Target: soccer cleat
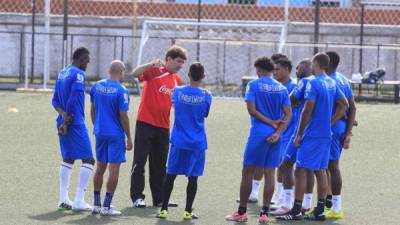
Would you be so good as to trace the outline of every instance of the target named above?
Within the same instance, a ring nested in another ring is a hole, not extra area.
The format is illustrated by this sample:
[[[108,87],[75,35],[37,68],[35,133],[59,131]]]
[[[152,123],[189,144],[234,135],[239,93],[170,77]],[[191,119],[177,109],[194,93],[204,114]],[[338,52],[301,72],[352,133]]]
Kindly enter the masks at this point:
[[[318,215],[315,213],[311,213],[305,216],[304,217],[305,220],[316,221],[325,221],[326,219],[325,215],[322,213],[323,214],[318,214]]]
[[[271,215],[274,216],[280,216],[288,214],[290,211],[290,209],[288,208],[286,208],[282,206],[282,207],[279,208],[274,211],[271,212]]]
[[[248,199],[248,203],[253,204],[254,203],[258,203],[258,199],[256,198],[251,197]],[[240,198],[239,198],[235,201],[238,203],[240,203]]]
[[[145,203],[144,199],[140,198],[134,201],[136,202],[133,203],[133,207],[138,208],[144,208],[146,207],[146,203]]]
[[[59,202],[58,206],[58,210],[61,211],[71,210],[72,208],[72,204],[65,202]]]
[[[267,215],[265,214],[260,214],[259,219],[259,223],[264,224],[269,222],[269,219]]]
[[[180,206],[176,203],[171,201],[168,203],[168,207],[177,207]],[[154,207],[162,207],[162,204],[164,203],[156,203],[158,204],[153,204]]]
[[[101,208],[100,213],[101,216],[118,216],[122,214],[121,212],[110,207],[111,208],[103,208],[105,207]]]
[[[241,215],[237,212],[234,213],[234,214],[226,216],[225,219],[228,221],[244,222],[247,222],[248,218],[248,214],[246,213],[245,213]]]
[[[168,216],[168,211],[166,210],[161,210],[157,215],[156,217],[162,219],[166,219]]]
[[[102,210],[101,206],[98,206],[94,205],[92,210],[92,214],[100,214],[101,212],[101,208]]]
[[[192,212],[193,213],[190,213],[186,211],[184,211],[183,215],[183,219],[186,220],[198,219],[199,217]]]
[[[301,212],[303,215],[308,215],[314,211],[310,208],[311,209],[308,209],[303,208],[302,207]]]
[[[286,221],[301,220],[303,220],[303,215],[301,213],[294,215],[296,214],[291,214],[289,211],[289,213],[285,215],[279,216],[276,217],[277,220]]]
[[[326,219],[341,219],[345,216],[344,215],[343,211],[340,211],[336,212],[332,210],[330,212],[329,210],[326,214]]]
[[[91,206],[87,203],[83,201],[79,201],[77,202],[75,201],[72,206],[72,210],[75,211],[93,211],[93,207]]]
[[[326,213],[332,210],[332,209],[325,206],[324,210],[325,212]]]

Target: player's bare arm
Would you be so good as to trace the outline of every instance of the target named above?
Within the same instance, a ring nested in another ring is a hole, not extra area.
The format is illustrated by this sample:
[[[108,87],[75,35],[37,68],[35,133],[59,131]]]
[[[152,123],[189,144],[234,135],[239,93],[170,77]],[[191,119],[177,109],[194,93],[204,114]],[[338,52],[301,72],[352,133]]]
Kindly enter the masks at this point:
[[[267,140],[271,143],[275,143],[279,140],[280,134],[286,130],[288,123],[289,122],[292,116],[291,106],[284,106],[283,108],[284,116],[278,126],[276,130]]]
[[[298,107],[300,105],[300,101],[297,99],[292,95],[290,95],[290,100],[293,108],[294,107]]]
[[[93,103],[91,104],[91,108],[90,112],[92,124],[94,125],[95,121],[95,108]]]
[[[55,110],[60,114],[67,125],[69,125],[72,121],[72,117],[67,115],[67,114],[61,107],[57,107]]]
[[[144,64],[141,65],[135,68],[132,72],[132,76],[137,77],[138,77],[142,76],[145,72],[146,71],[152,67],[161,67],[162,65],[162,61],[160,59],[156,59],[148,63]]]
[[[336,101],[336,109],[335,113],[332,118],[331,123],[331,125],[336,123],[339,120],[344,117],[346,111],[349,107],[349,103],[347,101],[345,97],[344,97],[339,100]]]
[[[356,116],[356,107],[354,97],[352,96],[349,101],[349,112],[347,120],[347,127],[343,144],[344,149],[348,149],[349,148],[352,135],[352,129],[356,124],[355,118]]]
[[[296,147],[300,146],[301,142],[301,138],[303,134],[305,128],[311,118],[311,116],[315,106],[315,101],[309,100],[308,99],[305,103],[302,113],[301,112],[299,127],[297,131],[296,136],[294,143]]]
[[[133,146],[132,141],[130,130],[129,121],[128,112],[124,111],[120,111],[120,117],[121,123],[127,138],[127,143],[126,150],[131,151]]]
[[[246,102],[247,106],[248,113],[253,116],[257,119],[271,126],[276,129],[279,125],[281,121],[279,120],[273,120],[264,116],[263,114],[258,111],[257,111],[256,107],[255,102]]]

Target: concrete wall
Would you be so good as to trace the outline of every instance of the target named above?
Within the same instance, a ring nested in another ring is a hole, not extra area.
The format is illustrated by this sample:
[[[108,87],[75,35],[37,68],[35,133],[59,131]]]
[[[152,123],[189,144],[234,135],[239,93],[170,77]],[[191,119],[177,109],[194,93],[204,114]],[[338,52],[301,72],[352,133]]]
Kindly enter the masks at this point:
[[[277,46],[267,41],[279,41],[279,28],[265,30],[259,29],[257,31],[249,29],[223,30],[213,34],[213,29],[207,29],[201,33],[202,38],[223,37],[230,39],[253,40],[263,41],[263,43],[257,42],[228,42],[224,46],[224,42],[200,43],[200,61],[206,65],[207,83],[240,83],[240,77],[244,75],[254,75],[253,62],[258,55],[270,55],[277,51]],[[87,46],[91,52],[91,62],[88,68],[88,75],[93,78],[105,77],[108,65],[112,59],[121,59],[131,66],[136,66],[137,49],[141,27],[139,27],[136,37],[132,37],[132,18],[78,17],[69,17],[69,33],[74,35],[69,37],[68,56],[71,52],[71,39],[73,39],[73,48],[80,46]],[[23,36],[16,32],[31,32],[31,16],[25,15],[1,14],[0,21],[0,48],[2,55],[0,62],[0,76],[18,76],[25,71],[25,66],[30,71],[30,60],[31,34]],[[146,44],[143,56],[144,61],[156,58],[163,58],[165,50],[172,44],[173,39],[167,37],[197,37],[196,29],[178,30],[161,28],[153,30],[151,37]],[[284,51],[296,63],[303,58],[312,56],[314,47],[295,44],[289,42],[312,42],[314,29],[312,24],[294,23],[289,26],[288,44]],[[378,60],[377,47],[372,46],[364,50],[363,72],[375,69],[378,65],[387,69],[387,79],[398,79],[399,68],[398,51],[387,47],[381,49]],[[359,25],[322,25],[320,31],[320,43],[359,44]],[[50,71],[53,77],[61,67],[62,34],[62,17],[51,17],[51,32],[56,34],[51,35]],[[400,38],[400,27],[374,27],[366,26],[364,42],[368,44],[399,44]],[[359,49],[355,46],[336,46],[325,45],[319,50],[335,50],[339,52],[342,58],[339,70],[349,76],[354,72],[358,72],[359,64]],[[34,73],[37,78],[43,75],[44,38],[43,34],[37,34],[35,44],[35,66]],[[188,63],[196,61],[197,56],[196,52],[197,44],[193,42],[174,40],[179,44],[187,48],[190,53]],[[38,16],[36,28],[36,32],[43,32],[43,18]],[[24,51],[25,47],[29,49],[29,65],[24,65],[25,58]],[[188,66],[184,67],[182,74],[186,74]],[[101,38],[95,35],[103,35]]]

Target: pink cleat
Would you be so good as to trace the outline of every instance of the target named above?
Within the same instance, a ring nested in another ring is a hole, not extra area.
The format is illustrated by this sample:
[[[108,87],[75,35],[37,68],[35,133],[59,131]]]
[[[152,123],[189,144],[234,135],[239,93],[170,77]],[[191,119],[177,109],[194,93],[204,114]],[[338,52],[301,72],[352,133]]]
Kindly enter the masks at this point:
[[[234,214],[226,216],[225,219],[228,221],[244,222],[247,222],[248,218],[248,214],[246,213],[245,213],[241,215],[237,212],[234,213]]]
[[[259,223],[264,224],[269,222],[269,219],[267,215],[265,214],[261,214],[259,218]]]

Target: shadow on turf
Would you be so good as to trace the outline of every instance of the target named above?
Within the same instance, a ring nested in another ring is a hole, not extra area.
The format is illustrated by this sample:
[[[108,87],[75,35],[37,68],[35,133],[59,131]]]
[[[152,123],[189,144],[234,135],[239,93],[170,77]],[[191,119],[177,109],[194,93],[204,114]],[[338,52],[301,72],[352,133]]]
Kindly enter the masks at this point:
[[[68,211],[64,212],[56,210],[51,212],[35,215],[29,215],[28,217],[31,219],[43,221],[54,221],[60,219],[64,217],[77,215],[82,214],[84,214],[84,212],[76,212]]]
[[[189,220],[175,221],[171,221],[163,219],[156,218],[156,216],[160,209],[159,207],[153,207],[139,208],[127,207],[121,210],[123,216],[129,217],[147,218],[154,219],[154,224],[157,225],[175,225],[179,224],[184,225],[190,225],[194,224],[194,222]],[[134,221],[134,219],[131,220]]]

